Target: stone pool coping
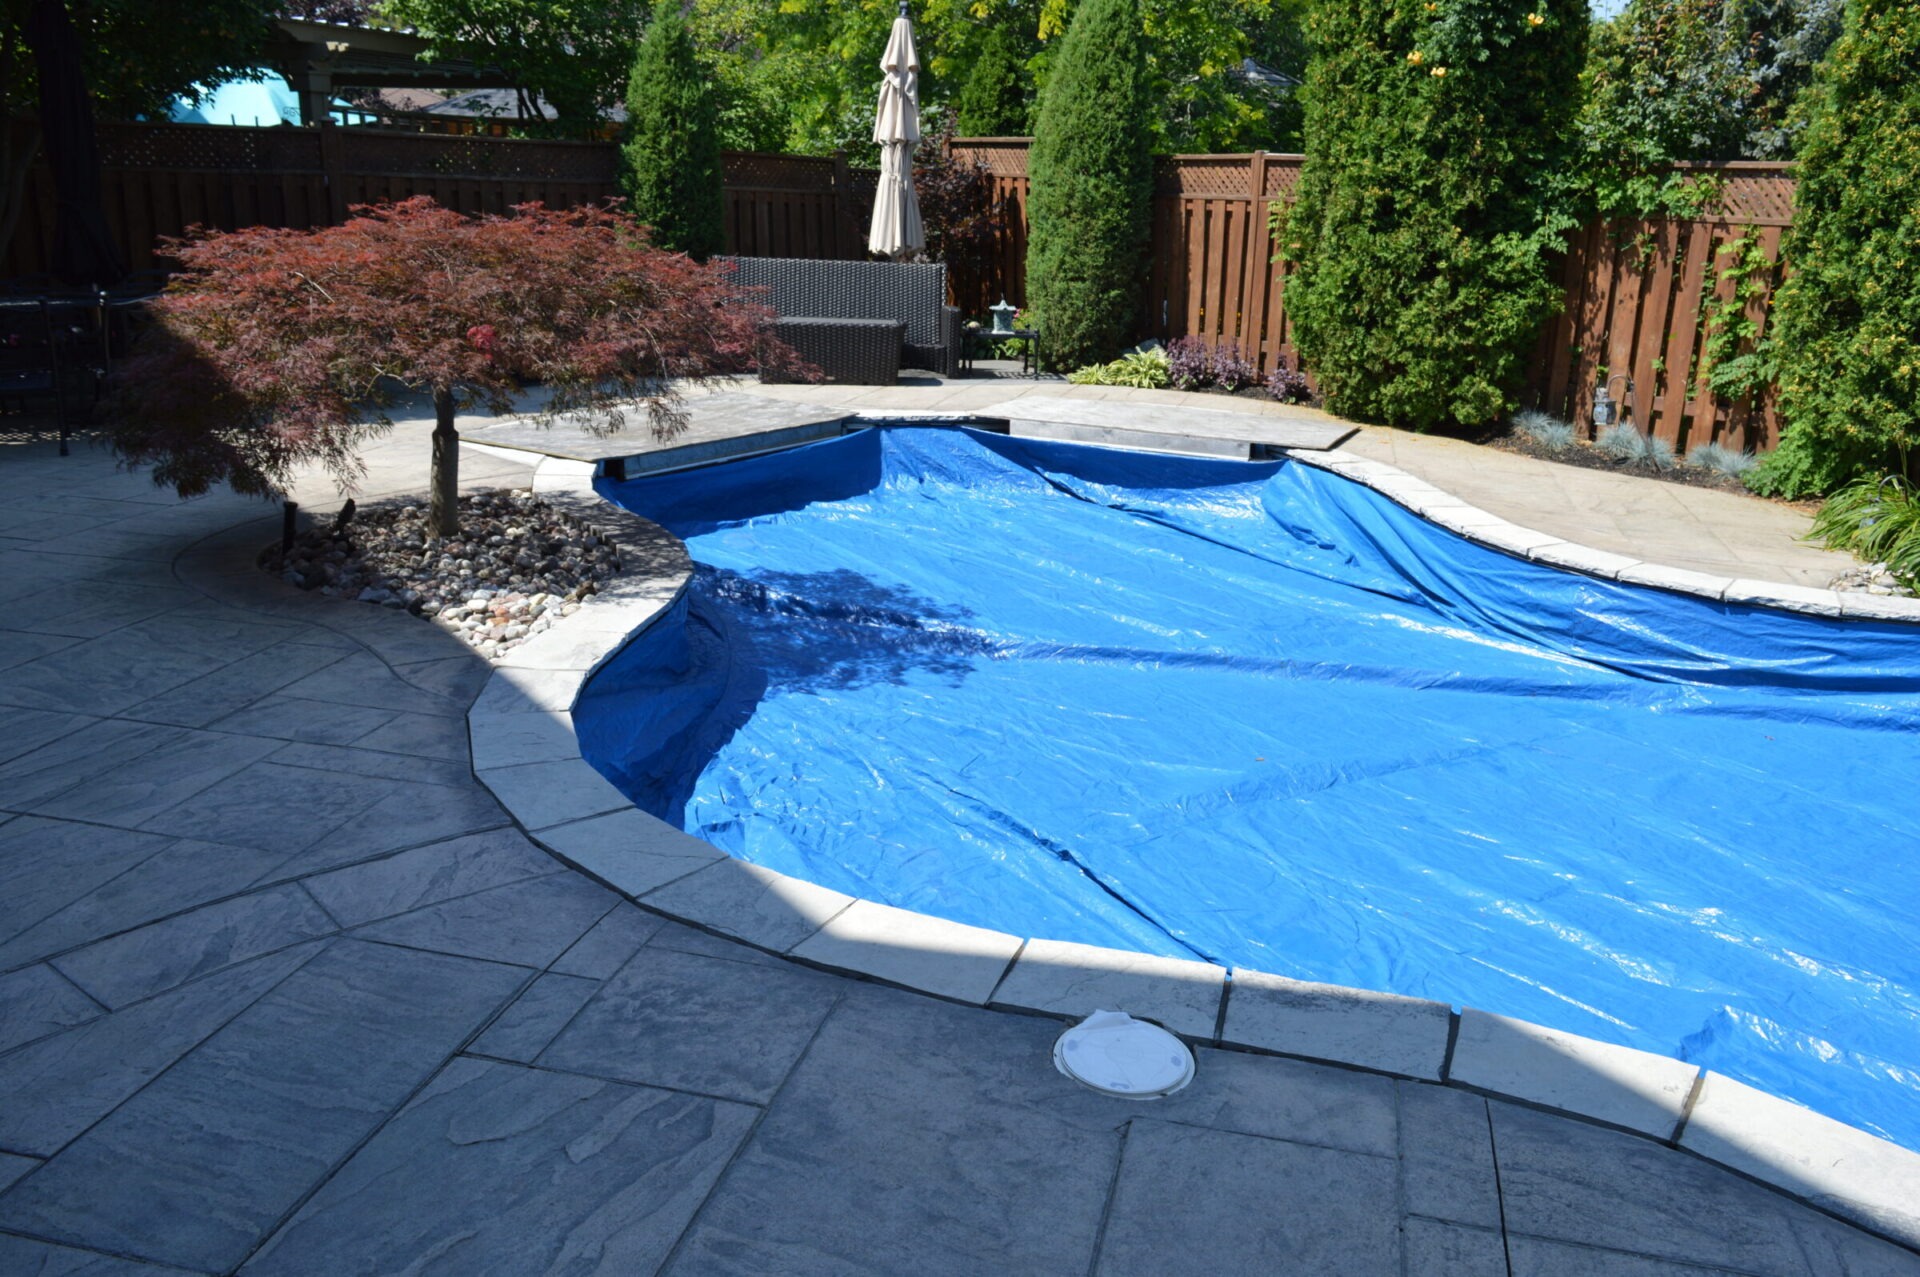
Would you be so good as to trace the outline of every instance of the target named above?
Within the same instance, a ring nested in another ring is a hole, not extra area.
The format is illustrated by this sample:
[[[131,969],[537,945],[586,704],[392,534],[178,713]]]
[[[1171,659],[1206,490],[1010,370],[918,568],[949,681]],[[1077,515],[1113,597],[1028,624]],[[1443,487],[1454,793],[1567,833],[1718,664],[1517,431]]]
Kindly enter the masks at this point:
[[[1920,1154],[1726,1077],[1668,1057],[1603,1042],[1474,1009],[1184,960],[996,932],[860,899],[738,860],[640,810],[583,759],[571,712],[591,673],[673,606],[691,579],[692,561],[683,543],[659,526],[606,502],[593,491],[593,463],[538,457],[534,491],[606,531],[624,550],[625,572],[572,616],[502,656],[468,716],[474,771],[533,839],[556,856],[651,911],[794,960],[970,1004],[1072,1020],[1107,1007],[1159,1022],[1195,1044],[1290,1056],[1470,1090],[1614,1127],[1687,1150],[1911,1247],[1920,1248]],[[1719,600],[1836,617],[1920,622],[1920,601],[1705,576],[1591,549],[1511,524],[1385,463],[1325,454],[1293,454],[1293,459],[1353,480],[1478,543],[1552,566]]]

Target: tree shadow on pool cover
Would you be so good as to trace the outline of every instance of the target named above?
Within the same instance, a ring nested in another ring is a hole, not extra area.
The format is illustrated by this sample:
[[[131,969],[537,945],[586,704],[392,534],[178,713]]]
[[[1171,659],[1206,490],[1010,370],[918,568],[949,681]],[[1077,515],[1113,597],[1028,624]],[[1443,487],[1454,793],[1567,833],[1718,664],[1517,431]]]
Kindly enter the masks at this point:
[[[679,730],[668,733],[648,759],[630,758],[624,789],[642,805],[673,824],[683,825],[684,807],[701,772],[747,722],[767,695],[838,694],[880,684],[904,685],[910,677],[928,676],[956,686],[997,643],[976,627],[970,609],[938,603],[905,587],[883,584],[850,569],[805,573],[767,571],[745,574],[700,565],[696,570],[688,617],[690,669],[658,694],[683,700]],[[823,715],[820,730],[830,732],[837,726]]]

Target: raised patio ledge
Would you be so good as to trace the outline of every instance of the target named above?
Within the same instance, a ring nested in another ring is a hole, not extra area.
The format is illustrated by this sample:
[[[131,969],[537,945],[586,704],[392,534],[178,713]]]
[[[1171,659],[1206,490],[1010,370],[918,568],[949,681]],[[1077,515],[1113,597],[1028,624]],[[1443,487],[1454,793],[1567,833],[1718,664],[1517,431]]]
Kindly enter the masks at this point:
[[[739,860],[633,807],[583,759],[570,714],[591,673],[672,608],[692,577],[685,545],[656,525],[599,499],[583,463],[550,458],[539,462],[534,488],[607,532],[623,549],[624,575],[575,614],[501,660],[468,715],[476,773],[533,839],[559,858],[653,912],[824,969],[877,980],[950,1000],[1071,1019],[1108,1006],[1130,1010],[1198,1044],[1307,1059],[1456,1087],[1628,1131],[1692,1152],[1909,1247],[1920,1248],[1920,1154],[1685,1062],[1471,1009],[1457,1015],[1445,1004],[1188,961],[996,932],[857,898]],[[1471,540],[1566,570],[1721,600],[1831,617],[1920,622],[1920,601],[1722,579],[1633,560],[1518,527],[1381,462],[1321,453],[1293,457],[1369,487]]]

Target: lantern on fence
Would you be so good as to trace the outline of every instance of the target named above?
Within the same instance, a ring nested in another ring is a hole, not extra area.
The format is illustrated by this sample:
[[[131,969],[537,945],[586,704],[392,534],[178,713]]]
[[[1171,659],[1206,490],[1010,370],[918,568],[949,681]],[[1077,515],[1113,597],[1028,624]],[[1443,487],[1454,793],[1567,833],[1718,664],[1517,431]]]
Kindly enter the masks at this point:
[[[1623,405],[1632,399],[1634,392],[1633,381],[1625,374],[1615,374],[1610,377],[1604,377],[1597,383],[1592,409],[1592,419],[1596,432],[1612,426],[1620,419],[1619,415]],[[1611,393],[1611,387],[1615,381],[1623,383],[1623,391],[1620,399],[1616,400]]]
[[[992,333],[1001,336],[1012,335],[1015,331],[1012,325],[1012,319],[1018,312],[1018,308],[1008,303],[1003,297],[1000,303],[988,308],[992,316]]]

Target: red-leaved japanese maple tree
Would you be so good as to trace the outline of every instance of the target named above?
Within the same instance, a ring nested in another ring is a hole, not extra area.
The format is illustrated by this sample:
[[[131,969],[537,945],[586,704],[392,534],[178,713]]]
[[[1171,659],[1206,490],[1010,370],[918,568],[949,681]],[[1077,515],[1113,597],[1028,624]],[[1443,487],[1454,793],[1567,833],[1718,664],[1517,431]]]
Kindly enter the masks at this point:
[[[113,444],[124,459],[152,465],[155,481],[190,497],[223,481],[242,494],[276,494],[301,463],[322,462],[346,491],[363,475],[358,446],[392,426],[387,411],[399,391],[428,392],[435,407],[430,523],[443,537],[457,534],[458,437],[454,414],[471,406],[507,413],[524,384],[537,381],[546,393],[539,419],[568,415],[601,432],[621,428],[627,412],[644,409],[658,438],[670,437],[685,421],[674,382],[703,382],[788,353],[758,338],[765,311],[729,282],[725,265],[703,265],[652,246],[633,219],[605,207],[552,210],[530,203],[505,216],[467,217],[420,198],[360,209],[343,225],[310,231],[262,228],[198,233],[168,249],[184,269],[155,307],[157,323],[122,369],[113,417]]]

